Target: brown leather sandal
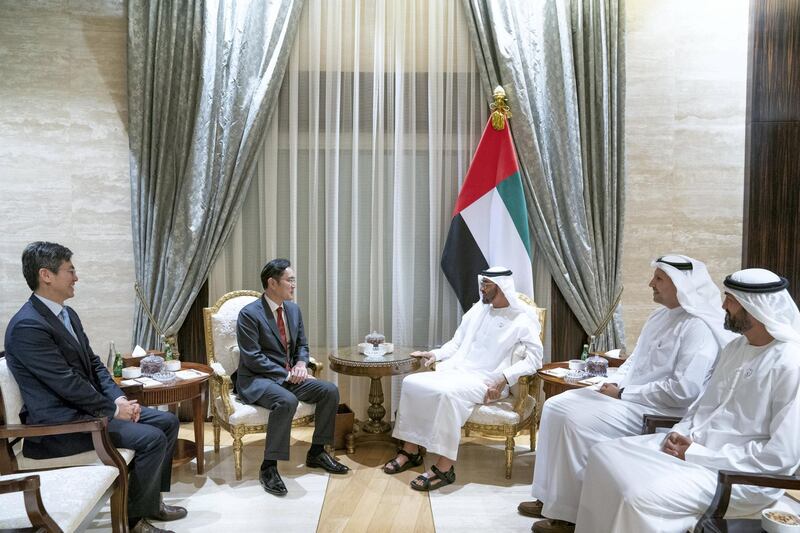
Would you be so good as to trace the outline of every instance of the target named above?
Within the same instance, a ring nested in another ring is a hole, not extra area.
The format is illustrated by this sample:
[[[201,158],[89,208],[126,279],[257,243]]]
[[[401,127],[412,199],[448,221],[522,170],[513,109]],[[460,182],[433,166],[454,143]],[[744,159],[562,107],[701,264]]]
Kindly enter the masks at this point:
[[[423,460],[421,453],[411,454],[402,449],[398,449],[397,455],[404,455],[408,460],[403,464],[401,466],[395,458],[390,461],[383,467],[383,471],[388,474],[392,475],[403,472],[409,469],[422,464]]]

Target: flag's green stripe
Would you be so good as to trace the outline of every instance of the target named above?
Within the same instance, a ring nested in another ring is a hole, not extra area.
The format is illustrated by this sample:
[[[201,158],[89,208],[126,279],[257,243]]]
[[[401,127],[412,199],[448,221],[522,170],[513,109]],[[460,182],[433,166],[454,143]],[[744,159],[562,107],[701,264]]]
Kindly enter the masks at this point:
[[[530,237],[527,219],[527,208],[519,172],[515,172],[497,185],[497,189],[513,221],[529,257],[531,257],[531,250]]]

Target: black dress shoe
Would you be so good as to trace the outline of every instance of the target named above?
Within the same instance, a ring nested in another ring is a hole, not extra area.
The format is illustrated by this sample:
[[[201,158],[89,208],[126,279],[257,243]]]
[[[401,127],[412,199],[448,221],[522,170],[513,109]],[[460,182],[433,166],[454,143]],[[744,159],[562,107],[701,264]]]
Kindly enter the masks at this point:
[[[160,528],[152,524],[145,519],[141,519],[133,526],[135,527],[130,528],[130,533],[174,533],[173,531]]]
[[[287,495],[288,491],[281,478],[276,467],[272,466],[260,471],[259,477],[261,486],[263,487],[266,492],[278,496],[282,496]]]
[[[315,456],[307,455],[306,460],[306,466],[312,468],[321,468],[332,474],[346,474],[350,469],[345,465],[342,464],[332,457],[327,452],[323,451]]]
[[[172,506],[165,504],[162,499],[158,513],[148,518],[160,521],[172,521],[184,518],[187,514],[187,510],[183,507],[177,506]]]

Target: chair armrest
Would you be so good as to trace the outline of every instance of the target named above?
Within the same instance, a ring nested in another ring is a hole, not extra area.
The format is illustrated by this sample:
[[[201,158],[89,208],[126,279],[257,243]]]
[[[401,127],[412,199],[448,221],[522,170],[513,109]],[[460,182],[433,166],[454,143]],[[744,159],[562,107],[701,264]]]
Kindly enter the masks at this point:
[[[656,415],[652,414],[643,414],[643,422],[641,434],[652,434],[656,432],[656,428],[669,428],[681,421],[682,417]]]
[[[23,477],[5,480],[0,480],[0,494],[6,494],[14,492],[20,492],[32,490],[38,491],[40,486],[40,479],[38,475],[31,475]]]
[[[312,356],[309,357],[308,367],[314,377],[319,377],[324,367],[323,363],[318,360]]]
[[[43,504],[40,491],[40,479],[38,475],[31,475],[20,478],[0,481],[0,494],[5,494],[15,492],[23,492],[24,503],[27,515],[32,525],[37,531],[58,532],[62,531],[52,518],[47,512]]]
[[[93,419],[70,422],[58,424],[16,425],[6,425],[0,426],[0,439],[5,438],[48,436],[90,432],[95,450],[102,463],[119,469],[123,483],[127,483],[127,464],[111,441],[107,428],[108,422],[107,418],[97,418]]]
[[[216,404],[215,399],[217,395],[222,399],[224,420],[228,420],[235,410],[230,400],[230,396],[233,392],[233,384],[230,376],[226,374],[217,374],[215,368],[215,373],[210,376],[210,379],[212,387],[212,396],[211,400],[212,408],[212,413],[216,413]]]
[[[728,507],[732,486],[737,484],[794,490],[800,489],[800,478],[795,476],[722,470],[718,472],[717,488],[713,499],[708,508],[701,518],[698,524],[707,519],[720,519],[724,517]]]
[[[525,405],[525,400],[530,393],[530,384],[532,383],[535,373],[530,375],[524,375],[519,377],[517,384],[518,388],[514,403],[514,410],[520,416],[520,420],[522,420],[524,403]]]
[[[37,424],[25,425],[21,424],[0,426],[0,438],[5,438],[49,436],[102,430],[107,424],[106,419],[100,418],[85,420],[56,424]]]
[[[215,374],[222,376],[227,375],[227,373],[225,369],[220,362],[211,362],[209,365],[214,371]]]

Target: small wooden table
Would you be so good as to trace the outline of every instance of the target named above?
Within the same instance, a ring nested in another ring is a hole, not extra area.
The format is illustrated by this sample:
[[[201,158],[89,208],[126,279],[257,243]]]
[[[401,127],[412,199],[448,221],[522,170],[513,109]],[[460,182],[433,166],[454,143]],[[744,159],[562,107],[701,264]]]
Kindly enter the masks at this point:
[[[368,358],[359,352],[358,346],[354,346],[340,349],[333,353],[329,354],[329,364],[331,369],[336,372],[345,375],[369,377],[371,381],[369,395],[370,405],[368,409],[369,420],[357,423],[353,432],[346,435],[346,443],[347,453],[354,453],[356,441],[360,443],[367,442],[394,442],[391,436],[391,425],[383,419],[386,414],[381,378],[386,376],[407,374],[418,370],[420,366],[420,359],[409,355],[415,348],[395,346],[393,352],[385,355],[380,358]]]
[[[173,467],[190,462],[193,458],[197,458],[197,474],[204,474],[204,426],[206,409],[204,403],[205,394],[209,377],[213,372],[212,368],[204,364],[189,362],[181,362],[181,370],[192,369],[205,373],[208,375],[185,380],[178,380],[174,383],[145,388],[137,388],[125,394],[130,400],[137,400],[142,406],[152,406],[176,404],[186,400],[191,400],[193,405],[194,443],[185,439],[178,439],[173,457]],[[115,378],[118,383],[122,380]]]
[[[583,388],[588,385],[575,382],[568,382],[561,378],[545,373],[544,371],[556,368],[568,368],[568,362],[554,362],[543,365],[541,369],[537,373],[538,377],[542,380],[543,391],[545,396],[545,400],[553,396],[561,393],[567,390]]]

